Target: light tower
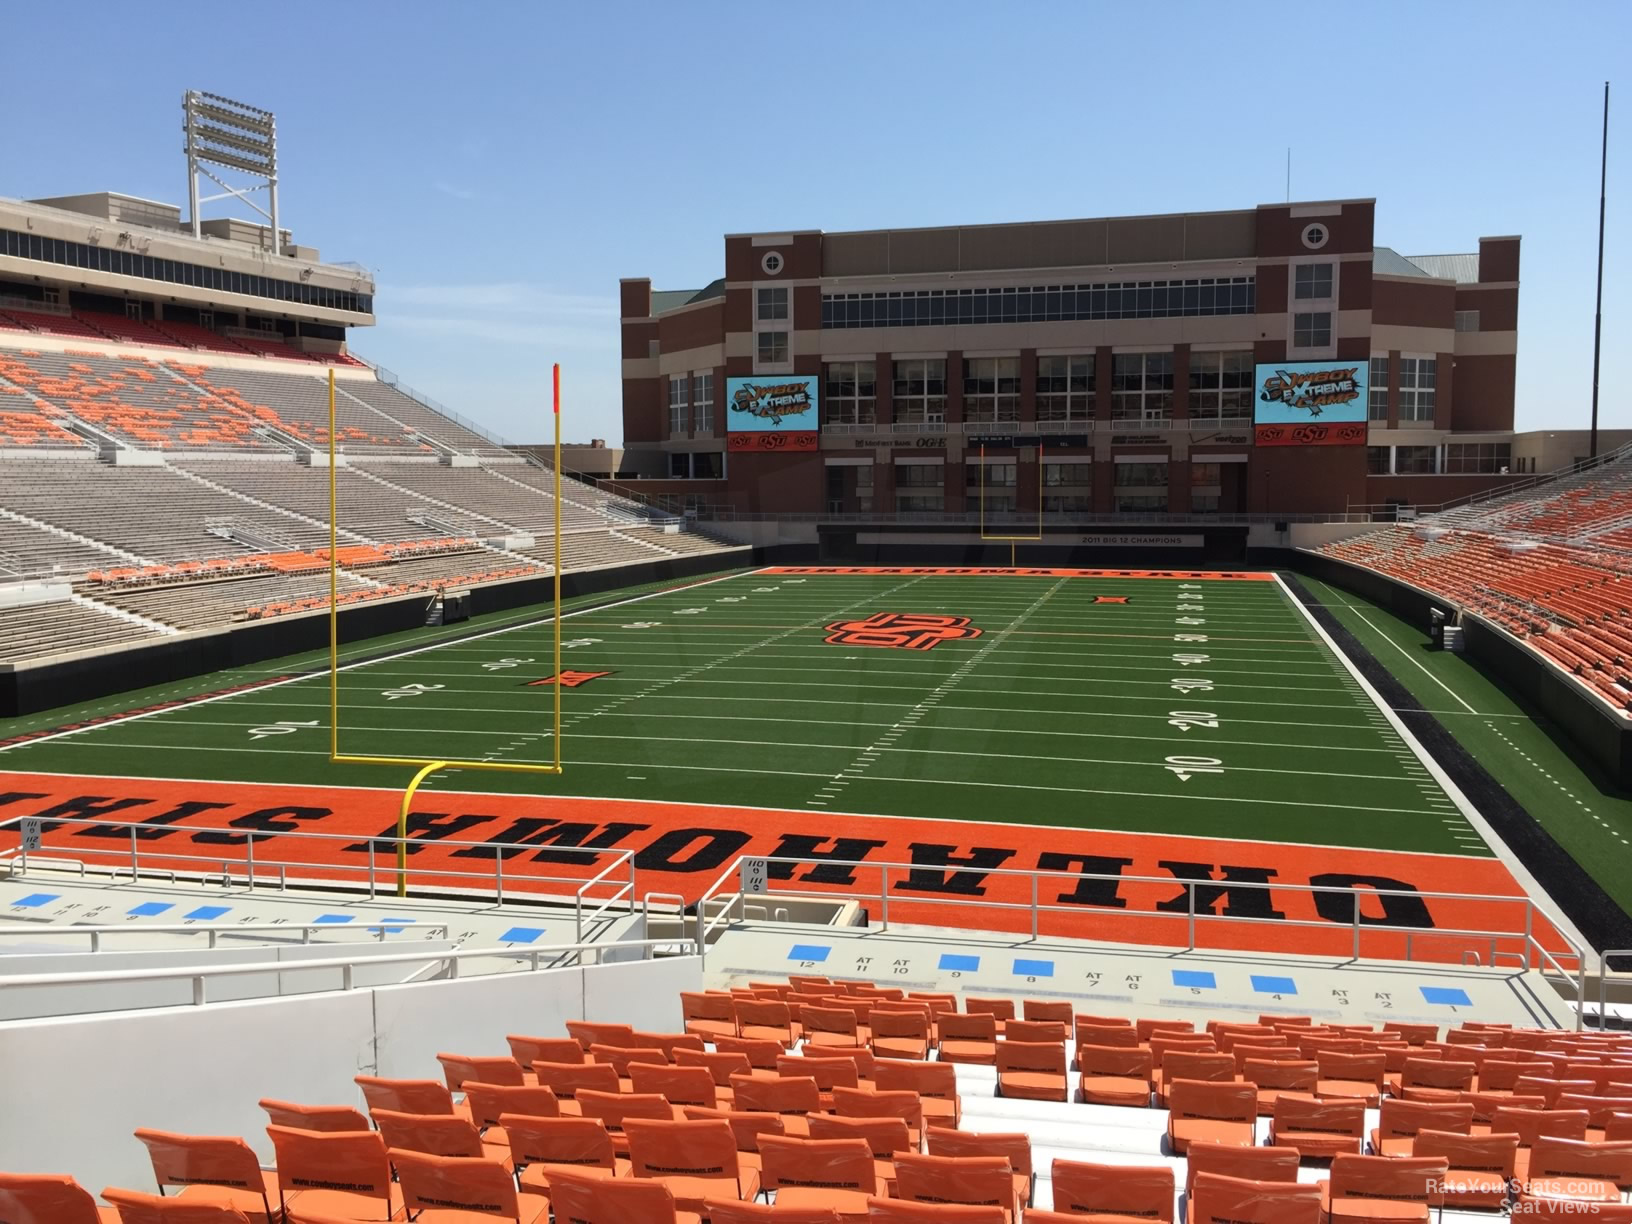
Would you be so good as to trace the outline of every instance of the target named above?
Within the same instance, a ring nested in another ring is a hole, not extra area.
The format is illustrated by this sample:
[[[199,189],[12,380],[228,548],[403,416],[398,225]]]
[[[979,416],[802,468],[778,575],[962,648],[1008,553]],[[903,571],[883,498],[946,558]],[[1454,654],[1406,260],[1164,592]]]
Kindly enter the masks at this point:
[[[186,91],[183,104],[192,235],[201,239],[201,204],[228,198],[240,199],[271,222],[271,252],[281,254],[277,183],[276,121],[271,112],[206,92]],[[211,165],[251,175],[257,182],[247,187],[234,187],[210,169]],[[200,197],[200,175],[206,176],[223,189],[219,194]],[[260,189],[269,192],[269,210],[249,197]]]

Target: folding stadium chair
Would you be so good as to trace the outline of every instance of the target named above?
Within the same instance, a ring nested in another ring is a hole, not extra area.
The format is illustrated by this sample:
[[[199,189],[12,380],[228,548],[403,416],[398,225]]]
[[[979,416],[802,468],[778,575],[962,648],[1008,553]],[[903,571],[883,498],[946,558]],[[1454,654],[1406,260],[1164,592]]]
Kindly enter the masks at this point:
[[[735,1002],[740,1039],[777,1042],[784,1050],[792,1047],[799,1038],[801,1031],[787,1003],[776,1000],[739,999]],[[715,1049],[730,1048],[716,1040]]]
[[[1423,1129],[1416,1135],[1413,1151],[1416,1157],[1444,1157],[1449,1164],[1444,1184],[1445,1206],[1449,1208],[1484,1210],[1498,1209],[1507,1202],[1509,1184],[1515,1178],[1518,1136],[1514,1134],[1466,1135]]]
[[[824,1045],[818,1050],[814,1051],[812,1056],[824,1059],[847,1059],[855,1065],[859,1087],[869,1087],[879,1061],[868,1047],[862,1046]]]
[[[1070,1094],[1062,1026],[1062,1043],[1013,1041],[1006,1039],[997,1044],[998,1095],[1010,1098],[1066,1102]],[[1028,1022],[1014,1021],[1010,1025],[1011,1030]]]
[[[1518,1140],[1515,1175],[1521,1183],[1527,1176],[1530,1149],[1543,1137],[1584,1140],[1590,1115],[1587,1110],[1553,1110],[1526,1108],[1509,1105],[1498,1109],[1490,1124],[1492,1134],[1517,1134]]]
[[[1014,1019],[1005,1023],[1002,1036],[1005,1041],[1030,1044],[1049,1043],[1065,1046],[1071,1026],[1067,1023],[1049,1020]]]
[[[450,1092],[442,1081],[403,1079],[357,1075],[354,1080],[361,1090],[370,1113],[378,1109],[411,1114],[454,1114],[463,1112],[455,1106]]]
[[[740,1054],[747,1059],[753,1070],[774,1070],[777,1057],[787,1052],[789,1044],[766,1038],[731,1038],[721,1037],[714,1041],[715,1052]]]
[[[854,1046],[861,1042],[861,1026],[855,1011],[848,1007],[826,1007],[806,1005],[800,1008],[799,1017],[805,1048],[819,1047],[825,1044]]]
[[[950,1013],[941,1016],[938,1023],[939,1037],[939,1060],[943,1062],[992,1066],[996,1063],[997,1018],[988,1013],[972,1012],[963,1014]]]
[[[1235,1083],[1237,1072],[1234,1057],[1227,1053],[1173,1050],[1162,1056],[1156,1067],[1156,1080],[1158,1104],[1165,1107],[1170,1106],[1170,1085],[1178,1080]]]
[[[1293,1148],[1245,1147],[1213,1142],[1198,1141],[1190,1144],[1186,1157],[1186,1196],[1193,1198],[1195,1177],[1203,1172],[1252,1181],[1294,1183],[1299,1179],[1300,1154]]]
[[[1276,1099],[1267,1142],[1271,1146],[1289,1146],[1298,1149],[1303,1157],[1324,1159],[1347,1153],[1359,1155],[1365,1139],[1365,1107],[1363,1102],[1343,1100],[1325,1101],[1309,1096],[1283,1094]]]
[[[229,1202],[200,1198],[165,1197],[113,1187],[103,1189],[102,1197],[112,1204],[116,1214],[112,1218],[123,1224],[243,1224],[252,1219]],[[61,1224],[55,1217],[42,1217],[42,1223]]]
[[[395,1219],[403,1204],[393,1180],[385,1143],[379,1131],[366,1130],[316,1132],[275,1125],[266,1128],[274,1148],[285,1212],[296,1202],[304,1212],[345,1217],[357,1221]]]
[[[1355,1053],[1331,1051],[1317,1053],[1318,1076],[1314,1089],[1315,1095],[1325,1099],[1360,1099],[1370,1108],[1378,1108],[1383,1095],[1386,1076],[1386,1057],[1380,1053]]]
[[[1547,1062],[1529,1059],[1518,1060],[1511,1057],[1489,1059],[1476,1063],[1478,1069],[1472,1090],[1487,1094],[1499,1094],[1514,1095],[1519,1078],[1527,1076],[1554,1078],[1550,1073],[1552,1068]]]
[[[668,1188],[678,1209],[700,1213],[707,1198],[753,1200],[760,1191],[760,1172],[740,1166],[734,1133],[728,1122],[715,1120],[661,1122],[631,1119],[627,1128],[631,1169],[634,1177],[656,1179]]]
[[[280,1193],[276,1172],[263,1172],[252,1149],[240,1137],[196,1136],[139,1128],[134,1135],[147,1148],[158,1189],[179,1185],[181,1197],[228,1203],[242,1211],[253,1224],[275,1224]]]
[[[777,1114],[686,1106],[683,1111],[686,1120],[723,1120],[731,1127],[737,1148],[739,1164],[756,1171],[760,1169],[759,1140],[763,1135],[784,1136],[786,1131],[782,1117]]]
[[[698,992],[680,992],[684,1030],[712,1041],[717,1036],[739,1036],[735,1002],[729,994]]]
[[[1170,1147],[1177,1154],[1185,1154],[1190,1143],[1197,1140],[1248,1147],[1255,1143],[1257,1109],[1256,1091],[1251,1084],[1180,1079],[1169,1084],[1168,1103],[1169,1117],[1167,1131]]]
[[[1370,1224],[1375,1221],[1414,1221],[1429,1224],[1431,1208],[1444,1208],[1443,1183],[1449,1167],[1446,1158],[1397,1158],[1342,1154],[1333,1159],[1330,1178],[1322,1183],[1323,1207],[1329,1224]]]
[[[517,1086],[487,1084],[476,1081],[467,1081],[464,1086],[466,1096],[465,1103],[470,1113],[470,1121],[484,1134],[484,1141],[495,1145],[505,1142],[498,1118],[505,1113],[534,1117],[560,1117],[559,1103],[552,1089],[535,1084]]]
[[[1094,1045],[1080,1045],[1077,1051],[1077,1063],[1080,1070],[1078,1089],[1081,1101],[1092,1104],[1148,1108],[1154,1089],[1154,1057],[1148,1048],[1128,1048]]]
[[[1616,1113],[1632,1113],[1632,1096],[1603,1097],[1588,1095],[1562,1094],[1552,1102],[1553,1107],[1564,1110],[1586,1110],[1588,1114],[1588,1124],[1585,1137],[1588,1141],[1605,1142],[1605,1130]]]
[[[582,1090],[577,1099],[584,1117],[601,1121],[611,1135],[614,1148],[619,1156],[628,1156],[627,1136],[624,1128],[626,1121],[638,1119],[672,1121],[675,1117],[674,1107],[659,1094],[611,1093]]]
[[[1611,1203],[1619,1202],[1624,1191],[1632,1187],[1632,1142],[1598,1143],[1545,1136],[1537,1138],[1530,1150],[1527,1170],[1520,1184],[1521,1192],[1537,1198],[1560,1198]]]
[[[916,1203],[893,1198],[874,1198],[867,1199],[865,1215],[857,1218],[869,1224],[1003,1224],[1007,1218],[1001,1207],[987,1207],[950,1204]]]
[[[1318,1080],[1320,1067],[1316,1061],[1292,1060],[1277,1060],[1269,1061],[1249,1058],[1244,1061],[1241,1074],[1243,1081],[1253,1084],[1256,1090],[1259,1115],[1274,1114],[1276,1101],[1285,1093],[1313,1096]]]
[[[1380,1104],[1379,1125],[1370,1132],[1370,1147],[1373,1155],[1392,1157],[1412,1156],[1415,1137],[1421,1130],[1430,1129],[1443,1132],[1470,1134],[1475,1107],[1469,1103],[1415,1102],[1386,1097]]]
[[[841,1224],[841,1218],[836,1210],[820,1206],[799,1208],[715,1200],[708,1200],[704,1206],[704,1216],[713,1224]]]
[[[1013,1000],[1009,998],[967,996],[964,1001],[964,1009],[967,1014],[984,1014],[992,1016],[996,1024],[998,1035],[1004,1035],[1007,1021],[1015,1017],[1016,1009]]]
[[[816,1080],[810,1077],[785,1077],[757,1072],[750,1075],[732,1075],[731,1082],[735,1110],[760,1112],[781,1115],[789,1137],[806,1135],[806,1119],[809,1114],[821,1112],[820,1092]]]
[[[633,1045],[633,1027],[627,1024],[595,1022],[580,1020],[567,1020],[564,1026],[570,1036],[578,1042],[586,1054],[593,1045]]]
[[[619,1078],[619,1091],[632,1091],[628,1068],[635,1063],[654,1065],[667,1065],[669,1061],[666,1052],[655,1046],[608,1046],[596,1044],[590,1048],[591,1062],[612,1066]]]
[[[374,1110],[371,1115],[387,1148],[458,1157],[508,1159],[508,1147],[495,1143],[485,1144],[475,1125],[468,1118],[441,1114],[411,1114],[388,1110]]]
[[[506,1056],[468,1056],[440,1053],[436,1056],[442,1068],[446,1085],[451,1094],[460,1092],[468,1079],[488,1083],[519,1086],[525,1083],[522,1067],[514,1058]]]
[[[1022,1001],[1021,1010],[1024,1020],[1029,1021],[1060,1022],[1069,1033],[1073,1028],[1075,1023],[1074,1011],[1070,1002],[1065,1000],[1050,1000],[1027,998]]]
[[[710,1071],[705,1067],[684,1067],[639,1063],[631,1063],[628,1068],[632,1090],[636,1093],[661,1095],[673,1106],[697,1105],[712,1108],[718,1106],[718,1088]]]
[[[370,1123],[366,1115],[350,1106],[310,1106],[263,1097],[257,1104],[268,1114],[270,1124],[312,1131],[353,1131],[370,1129]]]
[[[675,1065],[683,1068],[700,1067],[708,1071],[716,1086],[717,1096],[723,1101],[730,1098],[730,1075],[735,1074],[749,1074],[753,1069],[746,1055],[734,1052],[705,1051],[700,1053],[682,1049],[675,1052]],[[773,1044],[777,1056],[782,1053],[781,1047]],[[771,1069],[775,1068],[775,1058],[771,1063]]]
[[[928,1124],[957,1127],[961,1119],[961,1099],[958,1093],[955,1066],[941,1062],[916,1062],[885,1060],[875,1065],[874,1086],[879,1091],[912,1091],[919,1095],[924,1118]]]
[[[1081,1017],[1073,1030],[1078,1047],[1088,1044],[1121,1048],[1148,1048],[1148,1042],[1141,1040],[1138,1031],[1130,1025],[1112,1025],[1093,1023],[1084,1023]],[[1195,1044],[1210,1050],[1215,1047],[1211,1038],[1195,1036]]]
[[[882,1117],[899,1118],[906,1122],[915,1149],[920,1144],[924,1123],[924,1115],[921,1099],[917,1093],[909,1091],[886,1091],[837,1087],[833,1092],[833,1112],[838,1115],[852,1117]]]
[[[597,1120],[581,1118],[533,1118],[506,1114],[501,1116],[501,1123],[508,1138],[512,1165],[519,1170],[518,1183],[521,1190],[538,1195],[548,1195],[550,1178],[557,1172],[566,1171],[594,1177],[612,1177],[628,1170],[626,1162],[620,1164],[605,1126]]]
[[[1105,1224],[1135,1224],[1139,1221],[1158,1221],[1169,1224],[1174,1220],[1175,1174],[1170,1166],[1108,1165],[1057,1158],[1053,1161],[1051,1181],[1054,1209],[1068,1218],[1089,1213]],[[1026,1212],[1028,1220],[1036,1213]]]
[[[549,1202],[534,1194],[518,1191],[509,1169],[503,1162],[478,1158],[446,1157],[391,1149],[387,1154],[396,1171],[407,1213],[416,1218],[421,1211],[482,1213],[525,1224],[542,1224],[549,1219]],[[559,1188],[552,1185],[552,1193],[559,1193]]]
[[[120,1224],[116,1207],[98,1207],[93,1196],[68,1175],[0,1173],[0,1219],[17,1224]]]
[[[866,1218],[868,1198],[881,1193],[869,1144],[860,1139],[818,1140],[765,1136],[760,1139],[763,1189],[775,1192],[776,1204],[794,1208],[821,1207],[835,1210],[841,1217],[851,1220]]]
[[[1455,1062],[1417,1057],[1406,1060],[1394,1094],[1409,1099],[1446,1099],[1444,1094],[1471,1091],[1477,1068],[1473,1062]]]
[[[905,1121],[899,1118],[877,1117],[846,1117],[828,1114],[811,1114],[808,1120],[809,1138],[822,1140],[845,1139],[860,1139],[867,1142],[874,1159],[876,1175],[888,1196],[893,1196],[895,1189],[894,1159],[898,1153],[917,1151]]]
[[[1186,1036],[1198,1036],[1193,1022],[1180,1020],[1141,1018],[1133,1022],[1141,1043],[1149,1043],[1156,1034],[1161,1033],[1179,1037]],[[1079,1024],[1082,1018],[1078,1016]]]
[[[877,1058],[916,1061],[926,1061],[933,1042],[933,1028],[928,1007],[910,1010],[874,1009],[870,1017],[871,1050]]]
[[[785,1055],[777,1059],[777,1074],[785,1078],[809,1077],[816,1080],[820,1096],[821,1107],[825,1109],[831,1107],[831,1092],[838,1087],[859,1088],[859,1073],[856,1063],[848,1058],[809,1057]]]
[[[1201,1173],[1195,1177],[1193,1191],[1187,1205],[1187,1224],[1321,1224],[1322,1189],[1316,1184],[1251,1181],[1210,1173]]]
[[[653,1048],[661,1050],[665,1056],[665,1060],[672,1063],[678,1050],[685,1049],[695,1052],[705,1052],[706,1046],[704,1038],[696,1034],[684,1032],[666,1032],[635,1030],[632,1035],[632,1043],[641,1048]]]
[[[549,1038],[509,1035],[506,1040],[517,1063],[528,1072],[536,1061],[569,1063],[587,1061],[587,1051],[573,1038]]]
[[[1016,1199],[1022,1207],[1029,1207],[1033,1200],[1035,1183],[1030,1136],[1023,1132],[987,1132],[977,1133],[932,1126],[926,1131],[926,1144],[929,1155],[953,1157],[989,1157],[1000,1156],[1008,1160],[1012,1174]]]
[[[538,1084],[551,1090],[557,1098],[560,1111],[563,1115],[578,1115],[582,1112],[576,1098],[580,1091],[618,1092],[620,1087],[617,1069],[608,1063],[583,1062],[579,1063],[553,1063],[540,1061],[532,1064]]]
[[[1002,1208],[1005,1220],[1014,1222],[1019,1215],[1014,1172],[1006,1156],[959,1157],[904,1153],[896,1158],[897,1197],[908,1202],[957,1204]]]

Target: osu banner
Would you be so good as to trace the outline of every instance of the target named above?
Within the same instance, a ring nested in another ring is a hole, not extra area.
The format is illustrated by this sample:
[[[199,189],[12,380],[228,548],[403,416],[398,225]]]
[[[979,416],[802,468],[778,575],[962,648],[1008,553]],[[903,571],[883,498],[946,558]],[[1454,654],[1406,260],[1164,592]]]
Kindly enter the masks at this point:
[[[1257,445],[1357,445],[1366,443],[1367,433],[1369,362],[1363,360],[1352,362],[1316,361],[1268,363],[1256,365],[1255,441]]]
[[[779,451],[814,451],[819,449],[819,376],[768,375],[727,378],[727,393],[728,450],[734,452]]]
[[[1189,891],[1195,889],[1197,946],[1343,956],[1352,950],[1355,907],[1369,957],[1405,958],[1403,926],[1516,933],[1494,942],[1499,951],[1524,952],[1525,893],[1500,861],[1491,857],[1425,854],[987,822],[945,821],[642,801],[438,792],[418,795],[409,822],[409,885],[415,893],[464,889],[490,895],[501,859],[504,890],[570,896],[577,885],[608,867],[618,852],[632,851],[637,894],[680,894],[691,904],[741,856],[801,858],[811,862],[768,866],[773,889],[843,894],[879,914],[886,894],[892,921],[1029,933],[1034,872],[1043,871],[1036,890],[1042,934],[1172,946],[1187,944]],[[42,854],[113,866],[128,864],[131,844],[158,869],[219,874],[224,861],[247,867],[250,833],[256,873],[361,884],[372,870],[380,888],[390,888],[397,848],[378,839],[395,836],[400,790],[0,773],[0,853],[19,849],[18,816],[42,820]],[[1457,963],[1469,947],[1488,953],[1492,940],[1414,932],[1411,957]],[[1564,945],[1539,916],[1536,937],[1559,951]],[[1209,922],[1209,915],[1256,919],[1251,923]],[[117,827],[76,826],[75,820],[116,821]],[[1476,899],[1431,897],[1435,891],[1482,895]],[[0,887],[0,915],[14,897]],[[296,834],[337,834],[331,841]]]

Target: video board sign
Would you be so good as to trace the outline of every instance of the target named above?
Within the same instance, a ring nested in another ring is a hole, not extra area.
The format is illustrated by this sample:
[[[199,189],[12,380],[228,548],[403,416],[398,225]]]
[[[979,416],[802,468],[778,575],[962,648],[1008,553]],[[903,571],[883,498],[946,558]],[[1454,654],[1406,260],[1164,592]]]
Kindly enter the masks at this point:
[[[819,376],[767,375],[727,378],[726,383],[726,417],[728,425],[728,450],[734,452],[777,451],[815,451],[819,449]]]
[[[1282,362],[1257,364],[1255,372],[1255,445],[1358,445],[1367,442],[1369,364],[1367,360]]]

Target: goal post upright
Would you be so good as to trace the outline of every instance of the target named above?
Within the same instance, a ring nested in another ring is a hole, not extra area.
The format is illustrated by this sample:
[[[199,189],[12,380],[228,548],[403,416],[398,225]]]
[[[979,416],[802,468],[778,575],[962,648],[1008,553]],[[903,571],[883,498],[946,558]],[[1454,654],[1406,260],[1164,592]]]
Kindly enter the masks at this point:
[[[561,660],[562,649],[560,368],[558,362],[552,366],[552,414],[554,422],[554,524],[553,623],[554,696],[552,716],[553,761],[546,763],[467,760],[347,753],[340,752],[338,617],[338,528],[336,406],[336,373],[331,365],[328,374],[329,584],[329,684],[330,734],[329,761],[333,764],[379,765],[411,768],[416,771],[403,792],[397,824],[397,896],[407,896],[407,822],[412,800],[420,785],[435,772],[451,768],[491,772],[559,775],[563,772],[561,740],[562,731]]]
[[[1014,565],[1014,550],[1016,542],[1041,541],[1043,537],[1044,475],[1044,446],[1040,438],[1036,446],[1037,480],[1037,525],[1035,533],[1027,535],[1007,534],[989,534],[986,529],[986,490],[988,485],[985,443],[980,445],[979,522],[979,537],[982,542],[1009,542],[1011,546],[1011,569]],[[1018,474],[1019,464],[1017,455],[1016,462],[1016,486],[1018,489]]]

